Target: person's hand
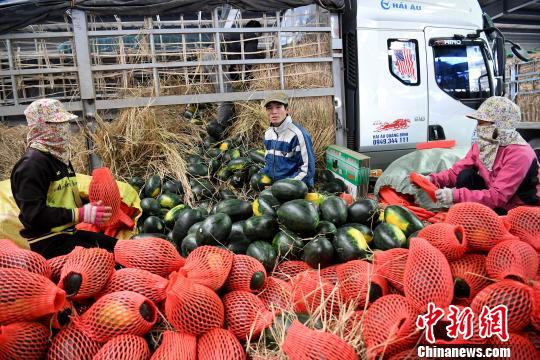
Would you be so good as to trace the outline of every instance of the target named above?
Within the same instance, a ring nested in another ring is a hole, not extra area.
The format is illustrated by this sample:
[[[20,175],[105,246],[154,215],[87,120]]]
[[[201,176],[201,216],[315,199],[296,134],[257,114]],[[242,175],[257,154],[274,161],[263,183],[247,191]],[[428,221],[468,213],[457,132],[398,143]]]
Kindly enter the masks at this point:
[[[429,181],[430,183],[431,181],[431,179],[429,175],[424,175],[422,174],[418,173],[416,174],[423,178]],[[414,183],[415,182],[410,181],[411,186],[415,189],[418,190],[420,190],[420,187]]]
[[[78,221],[95,225],[100,226],[104,224],[109,221],[112,215],[112,207],[102,205],[102,200],[94,203],[89,203],[78,209]]]
[[[450,206],[454,203],[453,194],[453,189],[447,188],[442,188],[444,189],[440,189],[436,190],[435,195],[440,204],[444,206]]]

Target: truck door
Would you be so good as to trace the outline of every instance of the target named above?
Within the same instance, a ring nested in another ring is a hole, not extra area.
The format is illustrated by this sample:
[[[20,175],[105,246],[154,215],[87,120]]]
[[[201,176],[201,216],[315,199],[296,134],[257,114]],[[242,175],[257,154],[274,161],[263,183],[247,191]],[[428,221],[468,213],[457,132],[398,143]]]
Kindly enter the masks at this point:
[[[415,143],[427,141],[428,91],[426,76],[425,45],[424,35],[422,31],[358,29],[358,41],[359,116],[360,124],[358,131],[359,151],[368,154],[378,163],[386,163],[415,148]]]
[[[465,38],[474,31],[462,29],[425,27],[425,33],[427,64],[427,84],[429,91],[429,125],[439,125],[443,128],[446,138],[456,140],[458,146],[470,146],[476,123],[477,122],[464,116],[471,113],[486,99],[493,94],[493,88],[491,58],[484,42],[479,38]]]

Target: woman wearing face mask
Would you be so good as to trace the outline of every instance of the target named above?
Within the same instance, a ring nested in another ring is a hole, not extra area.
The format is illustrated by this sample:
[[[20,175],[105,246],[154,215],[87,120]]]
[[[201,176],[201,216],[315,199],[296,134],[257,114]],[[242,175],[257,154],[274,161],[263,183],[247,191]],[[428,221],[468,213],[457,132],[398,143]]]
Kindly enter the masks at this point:
[[[539,164],[534,151],[515,129],[522,117],[518,106],[504,97],[491,97],[482,104],[479,109],[467,117],[479,121],[476,130],[478,140],[473,145],[465,157],[456,163],[450,169],[429,176],[430,180],[440,188],[436,193],[437,200],[444,206],[450,206],[455,203],[466,202],[477,202],[487,206],[502,214],[519,205],[540,205],[540,187]]]
[[[70,152],[68,142],[69,121],[78,117],[66,111],[58,100],[50,99],[40,99],[27,106],[25,113],[29,129],[27,136],[27,150],[13,168],[10,179],[13,196],[20,210],[19,218],[24,227],[20,235],[27,238],[31,249],[48,258],[69,253],[76,246],[93,247],[97,246],[113,250],[115,239],[97,233],[74,230],[74,224],[81,222],[100,225],[111,219],[111,208],[95,203],[83,205],[79,195],[75,171],[70,161]]]

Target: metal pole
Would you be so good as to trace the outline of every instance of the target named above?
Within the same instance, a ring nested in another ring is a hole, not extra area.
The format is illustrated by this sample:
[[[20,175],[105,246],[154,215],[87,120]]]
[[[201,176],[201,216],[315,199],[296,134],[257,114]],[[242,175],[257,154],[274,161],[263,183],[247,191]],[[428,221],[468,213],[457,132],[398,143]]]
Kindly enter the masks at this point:
[[[218,64],[218,81],[220,93],[224,93],[223,72],[221,61],[222,60],[221,55],[220,37],[220,33],[216,31],[214,35],[215,41],[216,58],[219,63]],[[219,26],[218,14],[218,10],[216,7],[213,12],[213,26],[216,30]]]
[[[156,65],[155,44],[154,38],[154,34],[149,34],[150,42],[151,57],[152,65],[152,71],[154,90],[154,96],[157,97],[159,96],[159,80],[158,71],[155,65]],[[153,20],[152,18],[148,18],[149,29],[153,29]]]
[[[285,89],[284,71],[284,67],[282,55],[281,36],[281,29],[280,12],[276,12],[276,22],[278,31],[277,32],[277,41],[278,53],[279,67],[279,71],[280,89]]]
[[[74,39],[74,43],[76,52],[77,66],[82,106],[83,108],[83,123],[87,128],[90,133],[94,133],[96,125],[94,121],[96,112],[95,99],[95,92],[91,68],[88,34],[87,33],[87,25],[86,12],[74,9],[72,12]],[[87,139],[87,146],[90,151],[89,160],[89,172],[98,167],[102,167],[102,160],[92,151],[94,148],[93,140]]]
[[[7,50],[8,56],[9,67],[11,71],[15,70],[14,65],[12,49],[11,41],[10,39],[6,39]],[[15,105],[19,105],[18,93],[17,92],[16,79],[14,74],[11,74],[11,83],[14,102]]]

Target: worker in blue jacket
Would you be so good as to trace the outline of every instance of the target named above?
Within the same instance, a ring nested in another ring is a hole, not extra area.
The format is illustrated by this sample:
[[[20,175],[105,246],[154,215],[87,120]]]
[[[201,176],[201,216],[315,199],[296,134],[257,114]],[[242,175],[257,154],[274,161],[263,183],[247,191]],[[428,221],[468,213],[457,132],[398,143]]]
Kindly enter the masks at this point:
[[[274,182],[281,179],[290,178],[303,181],[311,189],[314,185],[315,159],[311,137],[305,129],[299,125],[293,122],[291,116],[287,113],[288,103],[288,98],[286,94],[282,92],[276,92],[271,94],[265,99],[264,104],[269,120],[270,126],[265,133],[264,139],[265,153],[265,159],[266,163],[261,172],[267,174]]]

